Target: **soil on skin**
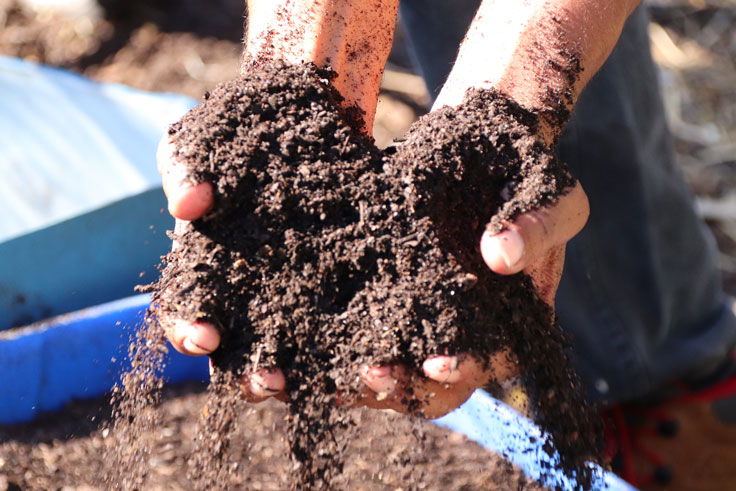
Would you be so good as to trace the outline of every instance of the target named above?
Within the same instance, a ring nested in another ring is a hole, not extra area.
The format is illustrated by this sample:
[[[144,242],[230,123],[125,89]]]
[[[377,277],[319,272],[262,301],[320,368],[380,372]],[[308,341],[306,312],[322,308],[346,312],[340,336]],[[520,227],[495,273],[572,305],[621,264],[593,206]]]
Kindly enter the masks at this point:
[[[214,367],[210,399],[195,458],[199,485],[230,478],[239,471],[225,464],[229,445],[248,429],[237,427],[241,377],[257,368],[281,367],[287,379],[287,434],[295,488],[329,488],[342,470],[352,420],[335,402],[359,397],[361,365],[403,364],[419,379],[423,360],[434,355],[466,353],[484,360],[505,349],[526,380],[535,415],[562,456],[563,470],[577,473],[583,486],[590,473],[582,465],[596,455],[595,416],[583,402],[565,351],[566,342],[548,306],[538,299],[527,275],[503,277],[490,273],[475,246],[486,226],[499,231],[503,222],[523,212],[555,201],[574,181],[552,152],[536,139],[537,118],[493,91],[471,91],[459,110],[446,108],[418,121],[398,148],[383,153],[346,123],[339,96],[329,83],[334,74],[311,65],[289,66],[276,63],[250,72],[247,76],[222,85],[171,129],[179,160],[189,167],[193,180],[214,182],[217,197],[214,211],[173,233],[177,249],[167,256],[160,280],[148,288],[155,293],[148,327],[134,354],[140,368],[129,375],[127,402],[122,405],[122,428],[133,445],[145,401],[156,401],[156,355],[163,345],[162,326],[174,318],[214,323],[222,333],[221,347],[211,355]],[[404,400],[413,414],[421,415],[423,400],[409,392]],[[132,454],[124,468],[134,470],[141,455]]]

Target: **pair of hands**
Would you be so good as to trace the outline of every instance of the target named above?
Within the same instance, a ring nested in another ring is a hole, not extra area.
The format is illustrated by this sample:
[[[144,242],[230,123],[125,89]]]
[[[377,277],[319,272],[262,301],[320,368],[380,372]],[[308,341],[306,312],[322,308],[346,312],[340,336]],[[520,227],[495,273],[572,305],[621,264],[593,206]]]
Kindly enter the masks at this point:
[[[566,242],[581,230],[587,219],[589,210],[587,198],[579,183],[552,206],[526,213],[507,225],[507,229],[497,235],[483,234],[479,245],[482,256],[490,269],[499,274],[513,274],[523,271],[530,275],[541,299],[553,306],[555,293],[561,276]],[[406,411],[402,401],[405,388],[411,387],[414,394],[427,402],[423,410],[424,416],[430,418],[439,417],[453,410],[467,400],[474,390],[487,384],[490,379],[504,380],[514,375],[516,370],[506,353],[500,352],[486,366],[468,355],[438,356],[425,360],[422,367],[425,377],[416,377],[403,366],[362,367],[361,373],[365,388],[357,403],[370,407]],[[169,207],[169,212],[179,221],[191,221],[203,216],[215,205],[212,185],[206,182],[195,184],[189,183],[185,166],[176,160],[173,143],[167,136],[159,146],[157,161]],[[201,322],[189,322],[182,319],[169,319],[165,324],[167,337],[176,350],[184,354],[195,356],[208,355],[220,345],[220,334],[212,324]],[[251,402],[260,402],[271,397],[285,399],[285,378],[280,369],[260,369],[246,377],[241,384],[245,398]]]

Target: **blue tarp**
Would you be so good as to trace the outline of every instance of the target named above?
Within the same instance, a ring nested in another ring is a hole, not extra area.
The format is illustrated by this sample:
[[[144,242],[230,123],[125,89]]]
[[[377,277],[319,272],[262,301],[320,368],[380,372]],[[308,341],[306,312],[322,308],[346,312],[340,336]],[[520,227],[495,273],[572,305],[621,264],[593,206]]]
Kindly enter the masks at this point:
[[[161,182],[156,169],[155,155],[156,145],[168,126],[196,103],[192,99],[174,94],[157,94],[140,91],[118,84],[101,84],[69,72],[0,55],[0,193],[0,241],[26,233],[158,186]]]
[[[129,337],[140,322],[149,301],[148,295],[141,295],[88,309],[23,329],[0,333],[0,398],[0,425],[30,420],[41,412],[57,410],[72,399],[95,397],[106,392],[119,378],[121,371],[127,367],[126,352]],[[502,455],[518,466],[530,477],[550,486],[574,490],[574,483],[556,470],[556,457],[548,455],[543,448],[545,437],[534,423],[482,391],[477,391],[462,407],[435,422],[440,425],[464,434],[481,445]],[[171,350],[166,359],[165,378],[171,382],[208,379],[207,357],[191,358]],[[592,490],[626,491],[633,489],[612,474],[592,465],[597,477]]]
[[[130,296],[135,285],[154,278],[160,258],[171,245],[164,232],[173,227],[173,219],[165,212],[166,204],[156,167],[155,155],[158,142],[170,124],[196,103],[192,99],[173,94],[152,94],[117,84],[101,84],[69,72],[0,55],[0,209],[0,312],[0,330],[37,321],[47,317]]]
[[[109,391],[128,367],[127,350],[136,328],[140,325],[149,302],[149,295],[139,295],[106,304],[92,307],[20,329],[0,332],[0,424],[10,424],[32,420],[39,413],[60,410],[71,400],[97,397]],[[168,356],[164,376],[170,382],[208,379],[208,365],[206,357],[193,358],[182,355],[172,349]]]

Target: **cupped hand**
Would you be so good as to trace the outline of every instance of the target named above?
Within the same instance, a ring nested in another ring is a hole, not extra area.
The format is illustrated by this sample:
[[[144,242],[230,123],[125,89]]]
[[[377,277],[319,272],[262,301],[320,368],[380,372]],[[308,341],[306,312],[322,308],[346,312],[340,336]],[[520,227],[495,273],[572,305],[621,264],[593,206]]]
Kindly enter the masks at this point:
[[[589,213],[589,201],[579,182],[574,186],[561,196],[556,204],[522,214],[512,223],[506,223],[504,232],[494,235],[487,232],[481,237],[480,249],[484,260],[490,269],[499,274],[508,275],[523,271],[531,277],[540,298],[553,308],[555,296],[562,272],[564,261],[566,243],[581,231],[587,220]]]
[[[168,200],[169,213],[177,219],[177,229],[181,222],[194,220],[205,215],[214,205],[213,186],[209,183],[192,183],[189,179],[185,166],[176,160],[174,143],[168,136],[160,141],[157,153],[157,165],[162,178],[163,188]],[[214,325],[204,322],[191,322],[180,319],[174,319],[164,323],[166,334],[173,347],[181,353],[192,356],[210,355],[220,344],[220,333]],[[260,402],[271,397],[283,398],[283,393],[286,383],[283,373],[278,369],[260,369],[242,381],[241,385],[246,399],[251,402]]]
[[[555,295],[562,273],[566,243],[582,229],[589,215],[589,205],[587,197],[580,184],[576,183],[554,205],[525,213],[511,223],[506,223],[504,232],[494,235],[487,232],[481,237],[480,248],[484,260],[490,269],[499,274],[508,275],[524,272],[531,277],[540,298],[553,308]],[[408,410],[407,401],[414,399],[423,401],[422,414],[428,418],[440,417],[463,404],[476,389],[486,386],[492,380],[501,381],[516,375],[518,370],[514,361],[508,353],[500,352],[486,363],[466,355],[433,357],[423,363],[424,379],[411,375],[405,367],[393,366],[365,368],[363,375],[364,382],[372,392],[364,396],[362,403],[370,407],[395,409],[404,413]],[[407,397],[407,390],[412,391],[414,398]]]
[[[162,179],[162,185],[168,201],[168,209],[171,215],[178,220],[190,221],[201,217],[213,207],[214,203],[213,187],[209,182],[195,183],[190,181],[186,167],[175,159],[175,146],[173,140],[166,135],[160,142],[157,151],[157,166]]]
[[[495,235],[486,233],[481,237],[480,250],[486,263],[495,273],[507,275],[523,271],[530,275],[541,299],[552,306],[562,271],[566,243],[583,228],[590,209],[587,198],[579,183],[561,197],[555,205],[525,213],[511,223],[507,223],[504,231]],[[426,418],[435,418],[454,410],[469,398],[473,391],[488,384],[492,380],[503,380],[517,373],[516,365],[507,352],[500,352],[487,362],[465,355],[433,357],[425,361],[422,368],[425,377],[419,377],[401,366],[364,367],[361,373],[366,389],[354,402],[358,405],[406,412],[411,409],[406,403],[410,400],[422,401],[422,407],[417,410]],[[166,137],[159,146],[157,158],[170,213],[179,221],[194,220],[206,214],[214,205],[213,187],[210,183],[192,183],[188,178],[185,166],[176,161],[173,142]],[[197,356],[209,354],[219,346],[220,336],[214,325],[202,322],[189,322],[175,318],[166,328],[167,335],[174,348],[187,355]],[[283,399],[286,381],[281,369],[261,369],[243,380],[242,387],[246,399],[252,402],[259,402],[271,397]]]
[[[486,385],[492,380],[504,380],[517,374],[516,366],[509,354],[505,352],[498,352],[489,360],[479,360],[468,355],[448,356],[437,356],[426,360],[423,364],[422,369],[424,376],[414,374],[405,367],[398,365],[364,368],[362,376],[367,390],[356,399],[356,404],[378,409],[390,409],[400,412],[410,412],[428,419],[441,417],[455,409],[465,402],[475,390]]]

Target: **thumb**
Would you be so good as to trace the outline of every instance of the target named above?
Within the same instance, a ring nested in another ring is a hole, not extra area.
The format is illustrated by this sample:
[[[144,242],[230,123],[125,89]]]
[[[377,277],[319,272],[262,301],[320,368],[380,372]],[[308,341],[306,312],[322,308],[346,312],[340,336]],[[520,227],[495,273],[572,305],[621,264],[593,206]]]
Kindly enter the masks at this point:
[[[157,152],[157,166],[162,178],[162,185],[168,200],[168,206],[170,214],[179,220],[194,220],[204,215],[214,205],[213,189],[212,184],[205,182],[194,184],[188,182],[188,172],[185,166],[176,160],[174,142],[167,136],[160,141]]]
[[[482,237],[480,246],[483,259],[492,271],[501,274],[514,274],[520,272],[549,254],[552,249],[563,245],[578,233],[586,223],[589,212],[589,201],[579,182],[554,205],[527,212],[521,215],[512,223],[507,223],[507,229],[496,235],[485,232]]]

